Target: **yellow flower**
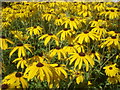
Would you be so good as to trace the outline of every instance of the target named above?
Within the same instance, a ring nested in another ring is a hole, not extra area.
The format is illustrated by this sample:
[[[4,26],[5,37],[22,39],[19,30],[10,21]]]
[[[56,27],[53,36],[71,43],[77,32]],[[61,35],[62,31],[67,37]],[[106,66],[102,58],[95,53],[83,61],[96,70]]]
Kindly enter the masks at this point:
[[[24,79],[26,78],[23,74],[22,76],[22,72],[15,72],[11,74],[6,76],[3,80],[4,83],[9,83],[13,85],[15,84],[16,85],[17,84],[18,85],[22,84],[22,88],[28,88],[28,84],[26,80]]]
[[[44,62],[34,62],[33,64],[27,67],[24,74],[26,75],[28,80],[29,80],[36,76],[38,79],[42,81],[47,80],[47,81],[49,84],[52,79],[53,81],[53,77],[54,77],[52,72],[54,71],[52,67],[48,64]]]
[[[86,71],[88,71],[89,70],[89,64],[93,67],[94,64],[94,62],[90,56],[84,53],[81,52],[81,53],[70,53],[73,54],[67,59],[70,60],[70,63],[69,63],[71,65],[74,62],[74,66],[75,68],[78,66],[78,69],[81,69],[83,61],[85,64],[86,65]],[[75,61],[75,62],[74,61]]]
[[[48,13],[44,13],[42,16],[42,19],[44,19],[48,21],[49,21],[54,18],[55,18],[55,17],[54,13],[50,12],[46,12]]]
[[[50,64],[50,66],[54,67],[56,72],[61,79],[66,78],[68,77],[66,76],[68,76],[66,71],[65,70],[63,66],[66,66],[62,64]]]
[[[106,76],[107,75],[111,77],[116,76],[114,75],[118,74],[119,70],[120,69],[116,68],[116,64],[112,64],[114,65],[109,65],[102,68],[105,69]]]
[[[57,36],[50,33],[51,34],[46,34],[41,36],[39,39],[39,40],[42,39],[46,38],[44,42],[45,47],[51,39],[54,39],[56,43],[57,47],[59,44],[59,40]]]
[[[28,37],[25,33],[24,36],[22,31],[12,31],[10,32],[15,35],[13,36],[17,38],[21,41],[28,40],[29,36]]]
[[[85,51],[85,47],[88,47],[84,45],[79,43],[75,43],[74,47],[78,53],[83,52],[84,54]]]
[[[57,17],[54,22],[54,24],[59,26],[63,25],[63,19],[59,17]]]
[[[0,39],[0,48],[4,50],[8,49],[8,45],[7,42],[12,43],[10,44],[14,44],[15,43],[11,41],[4,36],[1,36]]]
[[[22,58],[15,58],[17,59],[13,60],[13,63],[17,61],[20,61],[17,63],[17,67],[18,69],[20,65],[22,69],[23,68],[24,68],[25,65],[27,68],[27,59],[20,57]]]
[[[115,76],[111,77],[108,77],[107,80],[110,84],[117,84],[118,82],[118,78]]]
[[[26,56],[26,49],[30,51],[32,53],[31,49],[29,48],[32,47],[30,44],[26,44],[18,43],[16,47],[15,46],[11,52],[10,52],[9,56],[11,57],[14,52],[18,49],[18,57],[24,56],[22,57]]]
[[[105,47],[106,45],[108,47],[113,46],[111,47],[116,46],[119,50],[120,48],[120,41],[118,36],[111,36],[113,37],[109,37],[105,39],[101,39],[103,40],[107,40],[106,41],[100,44],[101,48]]]
[[[90,57],[94,59],[96,56],[97,58],[100,62],[100,56],[101,56],[99,52],[92,50],[90,54]]]
[[[71,37],[72,35],[75,34],[75,31],[70,29],[65,28],[57,33],[57,35],[60,35],[60,38],[62,42],[62,40],[65,40],[66,39],[66,37]],[[61,34],[61,35],[60,34]]]
[[[82,83],[84,79],[83,72],[79,71],[72,71],[73,75],[72,73],[72,78],[75,78],[76,79],[76,83],[79,84],[81,81]]]
[[[55,47],[57,48],[50,50],[50,57],[54,57],[57,53],[58,57],[58,60],[62,60],[61,56],[64,56],[62,57],[66,58],[66,52],[63,51],[65,50],[59,47]]]
[[[26,29],[28,33],[32,36],[34,33],[34,35],[38,35],[42,34],[42,28],[39,26],[33,26],[35,27],[30,27]]]
[[[73,30],[75,29],[73,28],[78,29],[78,25],[80,24],[79,20],[76,19],[78,18],[73,18],[67,17],[69,18],[64,18],[64,22],[63,23],[65,24],[65,28],[69,28],[69,26],[71,30]]]
[[[65,52],[70,53],[76,53],[76,47],[75,49],[74,45],[70,44],[68,46],[64,46],[63,48]]]
[[[106,29],[101,26],[96,26],[98,27],[94,27],[91,31],[95,32],[96,34],[100,36],[99,38],[100,40],[100,38],[105,36],[107,32]]]
[[[77,35],[74,41],[76,41],[81,44],[85,43],[83,42],[90,43],[90,39],[95,40],[97,40],[99,36],[94,33],[95,32],[89,31],[86,31],[82,32],[82,33]]]

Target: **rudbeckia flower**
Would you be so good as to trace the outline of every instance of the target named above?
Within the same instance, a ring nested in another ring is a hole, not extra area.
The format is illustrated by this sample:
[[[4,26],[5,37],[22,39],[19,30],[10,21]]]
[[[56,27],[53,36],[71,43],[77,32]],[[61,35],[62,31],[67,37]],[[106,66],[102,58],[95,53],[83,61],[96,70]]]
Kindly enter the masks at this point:
[[[83,52],[84,54],[85,50],[85,47],[88,47],[86,45],[78,43],[76,43],[75,42],[74,47],[78,53]]]
[[[4,50],[6,50],[8,47],[7,41],[8,42],[12,44],[14,44],[14,42],[13,42],[5,37],[6,36],[1,36],[0,39],[0,48]]]
[[[67,59],[70,60],[70,63],[69,63],[71,65],[74,62],[74,66],[75,68],[78,66],[78,69],[81,69],[83,61],[85,64],[86,65],[86,71],[88,71],[89,70],[89,64],[93,67],[94,64],[94,62],[90,56],[84,53],[81,52],[81,53],[70,53],[73,54]],[[75,61],[75,62],[74,61]]]
[[[60,35],[60,38],[62,42],[62,40],[65,40],[66,39],[66,37],[71,37],[72,35],[75,34],[75,31],[70,29],[65,28],[62,30],[59,31],[59,32],[57,33],[57,35]],[[60,34],[61,34],[61,35]]]
[[[48,21],[49,21],[53,18],[55,18],[55,17],[54,13],[50,12],[47,12],[42,15],[42,19],[44,19]]]
[[[94,32],[90,31],[86,31],[82,32],[82,33],[77,35],[74,41],[77,41],[78,43],[83,44],[84,42],[89,43],[90,43],[90,39],[95,40],[99,39],[98,38],[98,34],[97,36]]]
[[[91,56],[94,60],[95,56],[100,62],[100,55],[101,57],[100,53],[99,53],[96,51],[92,50],[90,54],[90,58]]]
[[[79,20],[78,20],[75,18],[64,18],[64,22],[63,23],[65,24],[65,28],[69,28],[69,26],[71,30],[73,30],[75,29],[73,28],[78,29],[78,25],[80,24]]]
[[[65,70],[63,66],[66,66],[62,64],[50,64],[50,66],[54,67],[55,71],[61,79],[66,78],[68,77],[66,76],[68,76],[66,71]]]
[[[22,69],[23,68],[26,66],[27,68],[27,59],[21,57],[19,58],[15,58],[17,59],[13,60],[13,63],[17,61],[18,61],[17,66],[18,69],[20,65]]]
[[[3,90],[8,90],[13,89],[14,90],[18,88],[20,88],[20,83],[16,83],[12,84],[8,83],[2,83],[1,88]]]
[[[98,36],[99,34],[99,40],[100,38],[105,36],[107,32],[105,28],[101,26],[97,27],[94,27],[91,31],[95,32]]]
[[[66,57],[66,52],[63,51],[65,50],[59,47],[55,47],[57,48],[50,50],[50,57],[54,57],[57,53],[58,59],[58,60],[62,60],[62,55],[65,59]]]
[[[115,76],[111,77],[108,77],[107,80],[110,84],[117,84],[118,82],[118,78]]]
[[[61,17],[57,17],[54,22],[54,24],[59,26],[63,25],[63,19]]]
[[[117,73],[118,75],[119,70],[116,66],[116,64],[112,64],[114,65],[109,65],[102,68],[106,70],[105,71],[106,75],[112,77],[116,75]]]
[[[39,26],[33,26],[35,27],[30,27],[26,29],[28,33],[32,36],[33,34],[36,35],[40,35],[42,32],[42,28]]]
[[[119,50],[120,48],[120,41],[118,36],[111,36],[113,37],[109,37],[105,39],[101,39],[103,40],[107,40],[105,42],[101,43],[100,47],[101,45],[101,49],[102,48],[106,46],[108,47],[112,46],[116,46]]]
[[[21,73],[23,72],[15,72],[11,74],[6,76],[3,80],[4,83],[9,83],[13,85],[17,85],[15,84],[19,85],[22,84],[22,88],[28,88],[28,84],[26,80],[25,79],[26,77]]]
[[[47,81],[49,84],[51,80],[53,80],[54,75],[53,77],[53,71],[54,71],[52,67],[48,64],[44,62],[40,63],[42,62],[34,62],[33,64],[27,67],[24,74],[26,75],[28,80],[29,80],[36,76],[40,81],[48,80]]]
[[[30,51],[32,53],[31,49],[29,48],[31,47],[33,47],[29,44],[18,43],[16,47],[13,47],[13,49],[10,53],[9,56],[11,57],[14,52],[18,49],[18,57],[24,56],[22,57],[26,56],[26,49]]]
[[[41,36],[39,39],[39,40],[42,39],[46,38],[44,42],[45,47],[51,39],[54,39],[56,43],[57,47],[59,44],[59,40],[57,36],[56,35],[49,33],[51,34],[46,34]]]
[[[65,52],[70,53],[76,53],[76,47],[75,49],[74,45],[70,44],[68,46],[64,46],[63,48]]]

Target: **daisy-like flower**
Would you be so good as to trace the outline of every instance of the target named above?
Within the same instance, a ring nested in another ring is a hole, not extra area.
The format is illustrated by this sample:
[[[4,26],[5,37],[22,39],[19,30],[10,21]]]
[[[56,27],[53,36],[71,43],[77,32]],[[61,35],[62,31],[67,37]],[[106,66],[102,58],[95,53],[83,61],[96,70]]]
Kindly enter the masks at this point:
[[[54,13],[50,12],[46,12],[48,13],[44,13],[42,16],[42,18],[48,21],[49,21],[53,18],[55,18],[55,17]]]
[[[112,65],[109,65],[102,68],[106,70],[105,71],[106,75],[112,77],[116,75],[117,73],[118,75],[119,70],[116,66],[116,63]]]
[[[14,36],[15,37],[21,41],[28,40],[29,36],[28,37],[25,33],[24,36],[22,31],[11,31],[11,32]]]
[[[71,65],[74,62],[74,66],[75,68],[78,66],[78,69],[81,69],[83,63],[83,61],[85,64],[86,65],[86,71],[88,71],[89,70],[89,64],[93,67],[94,66],[94,62],[93,59],[90,56],[85,53],[83,53],[81,52],[81,53],[70,53],[73,54],[67,59],[70,60],[70,63],[69,63]],[[74,61],[75,61],[75,62]]]
[[[66,78],[67,78],[68,74],[67,76],[67,73],[64,68],[65,65],[61,64],[50,64],[50,66],[54,67],[55,70],[58,75],[61,79]]]
[[[75,31],[70,29],[65,28],[57,33],[57,35],[60,35],[60,38],[62,42],[62,40],[65,40],[66,39],[66,37],[71,37],[72,35],[75,34]],[[60,34],[61,34],[61,35]]]
[[[107,47],[114,46],[112,47],[116,46],[119,50],[120,48],[120,41],[118,36],[111,36],[113,37],[109,37],[105,39],[101,39],[103,40],[107,40],[106,41],[100,44],[101,48],[105,47],[106,45]]]
[[[24,74],[26,75],[28,80],[29,80],[36,76],[40,81],[48,80],[47,81],[49,84],[52,79],[53,81],[53,73],[54,69],[48,64],[44,62],[35,62],[33,63],[31,64],[33,65],[28,66],[26,69]]]
[[[51,34],[46,34],[41,36],[39,39],[40,41],[40,39],[44,39],[45,37],[44,45],[46,46],[51,39],[54,39],[56,43],[57,47],[59,44],[59,40],[57,36],[53,34],[49,33]]]
[[[54,24],[59,26],[63,25],[63,19],[59,17],[57,17],[54,22]]]
[[[14,90],[18,88],[20,88],[20,83],[16,83],[12,84],[5,82],[3,84],[2,82],[1,89],[4,90],[8,90],[13,89]]]
[[[99,40],[100,38],[105,36],[107,32],[106,29],[101,26],[97,26],[99,27],[95,27],[90,31],[92,31],[99,35]]]
[[[21,57],[19,58],[15,58],[17,59],[13,60],[13,63],[18,61],[17,66],[18,69],[21,65],[21,68],[24,68],[26,66],[27,68],[27,58],[26,60],[23,56],[23,58]]]
[[[90,58],[91,56],[94,60],[95,56],[100,62],[100,56],[101,56],[99,52],[92,50],[90,54]]]
[[[4,83],[9,83],[13,85],[18,85],[22,84],[22,88],[28,88],[28,84],[26,80],[25,79],[26,77],[21,73],[23,72],[14,72],[11,74],[6,76],[3,80]]]
[[[36,35],[40,35],[42,32],[42,28],[39,26],[33,26],[35,27],[30,27],[26,29],[28,33],[32,36],[33,34]]]
[[[68,46],[64,46],[63,48],[65,52],[70,53],[76,53],[76,49],[75,49],[74,45],[70,44]]]
[[[13,49],[10,53],[9,56],[11,57],[14,52],[18,49],[18,57],[24,56],[22,57],[26,56],[26,49],[30,51],[32,54],[32,49],[31,51],[30,47],[33,47],[29,44],[18,43],[16,47],[13,47]]]
[[[78,43],[83,44],[84,42],[89,43],[90,43],[90,39],[95,40],[97,40],[99,36],[95,33],[91,31],[86,31],[82,32],[82,33],[77,35],[74,41],[77,41]]]
[[[8,47],[7,41],[8,42],[12,44],[14,44],[14,42],[13,42],[5,37],[6,36],[1,36],[0,39],[0,48],[4,50],[6,50]]]
[[[75,43],[74,47],[78,53],[83,52],[84,54],[85,51],[85,47],[88,47],[84,45],[79,43]]]
[[[110,84],[117,84],[118,82],[118,78],[115,76],[111,77],[108,77],[107,80]]]
[[[66,57],[66,52],[63,51],[65,50],[59,47],[55,47],[57,48],[50,50],[50,57],[54,57],[57,53],[58,59],[59,60],[63,59],[62,58],[62,55],[65,59]]]
[[[108,31],[107,34],[113,36],[120,36],[120,31]]]
[[[72,78],[75,78],[76,79],[76,83],[79,84],[81,82],[83,82],[84,78],[83,73],[85,72],[77,71],[72,71]]]
[[[78,29],[78,25],[80,24],[79,20],[75,18],[64,18],[64,22],[63,23],[65,24],[65,28],[69,28],[69,26],[71,30],[73,30],[75,29],[73,28]]]

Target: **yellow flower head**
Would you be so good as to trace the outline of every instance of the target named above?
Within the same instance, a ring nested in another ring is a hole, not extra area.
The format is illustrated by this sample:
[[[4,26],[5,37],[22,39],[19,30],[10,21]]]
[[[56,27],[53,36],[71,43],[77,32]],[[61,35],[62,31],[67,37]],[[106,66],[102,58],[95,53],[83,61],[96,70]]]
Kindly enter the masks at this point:
[[[73,54],[67,59],[70,60],[70,63],[69,63],[71,65],[74,62],[74,66],[76,68],[78,66],[78,69],[81,69],[82,66],[82,64],[84,62],[86,66],[86,71],[88,71],[89,70],[89,63],[93,67],[94,63],[93,59],[88,55],[86,53],[83,53],[81,52],[81,53],[70,53]],[[75,62],[74,61],[75,61]]]
[[[120,69],[116,68],[116,64],[112,64],[114,65],[109,65],[102,68],[105,69],[106,76],[107,75],[111,77],[115,76],[119,71],[119,70]]]
[[[42,28],[39,26],[33,26],[35,27],[31,27],[27,28],[27,32],[32,36],[33,34],[36,35],[40,35],[42,32]]]
[[[19,85],[22,84],[22,88],[28,88],[28,84],[26,80],[25,79],[26,77],[21,73],[23,72],[15,72],[11,74],[6,76],[3,80],[4,83],[9,83],[13,85],[17,85],[15,84]]]
[[[44,39],[45,37],[44,45],[46,46],[51,39],[54,39],[56,43],[57,47],[59,44],[59,40],[57,36],[53,34],[49,33],[51,34],[46,34],[41,36],[39,39],[40,41],[40,39]]]
[[[12,43],[10,44],[14,44],[14,42],[13,42],[5,37],[6,36],[1,36],[0,39],[0,48],[4,50],[8,49],[8,45],[7,42]]]
[[[31,47],[33,47],[29,44],[18,43],[16,47],[13,47],[13,49],[10,53],[9,56],[11,57],[14,52],[18,49],[18,57],[24,56],[22,57],[26,56],[26,49],[30,51],[32,53],[31,49],[29,48]]]

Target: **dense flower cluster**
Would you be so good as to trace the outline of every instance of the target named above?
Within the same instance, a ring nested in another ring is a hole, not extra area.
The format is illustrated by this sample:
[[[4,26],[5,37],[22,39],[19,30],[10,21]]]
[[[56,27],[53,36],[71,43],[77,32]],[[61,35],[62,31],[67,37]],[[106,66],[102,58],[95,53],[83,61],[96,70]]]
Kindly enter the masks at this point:
[[[0,47],[3,52],[3,66],[6,70],[3,69],[3,76],[2,85],[1,85],[3,89],[16,88],[40,88],[44,87],[51,88],[59,88],[61,87],[66,88],[70,88],[73,83],[73,88],[88,87],[97,87],[97,85],[108,85],[106,81],[107,80],[109,84],[116,84],[120,83],[120,39],[120,2],[13,2],[9,3],[6,3],[10,5],[2,8],[2,34],[0,38]],[[10,68],[13,68],[13,70],[9,71]],[[100,77],[103,81],[98,80]],[[116,64],[110,64],[111,62]]]

